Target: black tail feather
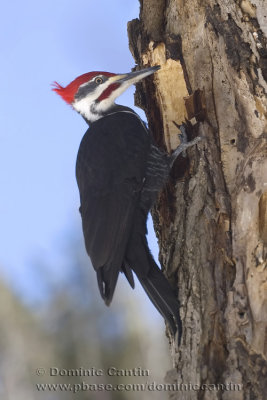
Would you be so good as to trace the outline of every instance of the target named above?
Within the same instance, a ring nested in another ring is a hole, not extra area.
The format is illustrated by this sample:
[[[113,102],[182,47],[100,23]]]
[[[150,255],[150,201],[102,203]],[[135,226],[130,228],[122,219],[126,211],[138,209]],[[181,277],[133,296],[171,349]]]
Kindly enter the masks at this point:
[[[102,267],[101,267],[96,271],[97,273],[97,278],[99,290],[102,297],[105,302],[106,305],[110,305],[110,304],[112,300],[115,289],[117,283],[119,272],[119,270],[106,265]]]
[[[126,264],[129,265],[136,275],[143,287],[149,298],[168,324],[173,335],[173,337],[178,329],[178,342],[180,346],[182,331],[182,324],[179,311],[180,305],[178,300],[175,295],[171,286],[167,279],[157,265],[148,247],[147,239],[144,233],[146,230],[146,215],[142,211],[136,217],[135,222],[130,240],[127,249],[125,260]]]
[[[140,278],[139,280],[151,301],[161,314],[167,322],[173,335],[175,335],[178,328],[178,343],[180,346],[182,331],[182,324],[179,311],[179,302],[176,298],[170,285],[168,281],[161,271],[154,262],[153,266],[150,270],[147,276]]]
[[[131,269],[129,265],[125,262],[124,262],[122,266],[122,271],[125,275],[131,287],[134,289],[135,285],[133,274]]]

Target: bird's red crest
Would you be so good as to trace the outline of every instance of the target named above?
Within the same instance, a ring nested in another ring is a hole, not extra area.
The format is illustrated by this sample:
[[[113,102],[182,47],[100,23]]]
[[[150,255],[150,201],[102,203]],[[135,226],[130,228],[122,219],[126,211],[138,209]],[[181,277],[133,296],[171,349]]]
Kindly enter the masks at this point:
[[[52,90],[54,91],[61,96],[63,100],[70,104],[74,101],[75,94],[76,94],[80,86],[85,83],[91,80],[95,76],[100,75],[104,75],[110,77],[110,76],[114,76],[116,74],[105,72],[98,71],[94,71],[92,72],[86,73],[78,77],[65,87],[61,86],[59,83],[55,82],[53,84],[54,86]]]

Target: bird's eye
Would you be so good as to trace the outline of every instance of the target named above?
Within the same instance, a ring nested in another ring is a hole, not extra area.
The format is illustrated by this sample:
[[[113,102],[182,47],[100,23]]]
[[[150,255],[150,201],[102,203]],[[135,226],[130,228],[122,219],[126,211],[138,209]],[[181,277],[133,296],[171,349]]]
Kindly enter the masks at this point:
[[[97,84],[102,84],[103,83],[103,79],[101,77],[97,77],[96,76],[95,81]]]

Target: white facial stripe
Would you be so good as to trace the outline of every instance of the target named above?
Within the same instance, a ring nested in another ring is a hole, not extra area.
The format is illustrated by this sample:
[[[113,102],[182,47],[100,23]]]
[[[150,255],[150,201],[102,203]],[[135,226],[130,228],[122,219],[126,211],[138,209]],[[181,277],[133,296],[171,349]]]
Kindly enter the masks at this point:
[[[124,82],[126,83],[122,84],[116,89],[111,93],[109,97],[103,100],[94,106],[97,111],[105,111],[111,107],[114,103],[115,99],[121,95],[130,85],[126,84],[129,82]]]
[[[87,86],[89,84],[95,80],[97,78],[103,78],[103,75],[97,75],[95,76],[90,80],[80,85],[80,88],[83,87]]]
[[[91,94],[78,101],[76,101],[72,104],[74,109],[83,116],[89,121],[93,121],[95,120],[94,115],[91,111],[91,107],[95,100],[95,94]]]
[[[82,84],[81,84],[79,88],[87,86],[87,85],[93,81],[93,79],[91,79],[91,80],[86,82]]]
[[[72,103],[73,108],[88,120],[88,121],[93,122],[100,118],[104,112],[111,108],[114,103],[115,99],[121,95],[128,87],[140,79],[136,78],[138,77],[128,80],[123,83],[116,89],[111,93],[109,97],[99,102],[96,101],[104,91],[111,83],[115,83],[115,79],[109,79],[103,84],[99,85],[94,92],[95,93],[90,93],[85,97],[80,100],[75,100],[73,104]]]
[[[79,100],[75,100],[72,104],[73,108],[79,113],[85,117],[88,121],[92,121],[92,119],[93,115],[95,119],[95,117],[91,110],[91,106],[95,104],[95,102],[101,94],[110,84],[109,80],[106,81],[106,82],[98,86],[93,93],[90,93],[85,97]],[[92,81],[90,81],[83,84],[83,86],[87,84]],[[94,78],[92,80],[96,78],[94,76]]]

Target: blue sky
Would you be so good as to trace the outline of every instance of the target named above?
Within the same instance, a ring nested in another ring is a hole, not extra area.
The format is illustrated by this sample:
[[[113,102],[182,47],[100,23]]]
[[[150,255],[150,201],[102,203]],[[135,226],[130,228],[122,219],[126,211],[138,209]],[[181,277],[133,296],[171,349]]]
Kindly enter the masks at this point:
[[[0,213],[1,217],[0,232],[1,249],[0,256],[1,275],[29,296],[34,296],[38,290],[38,273],[32,275],[32,265],[35,259],[51,262],[56,265],[56,260],[60,257],[60,244],[66,232],[75,229],[80,232],[80,218],[78,213],[79,199],[75,176],[75,163],[79,143],[87,127],[83,119],[61,100],[51,89],[51,83],[55,80],[64,85],[68,83],[80,74],[94,70],[104,70],[112,72],[128,72],[135,65],[128,48],[127,21],[139,16],[139,0],[48,0],[44,2],[10,0],[2,5],[0,20],[1,79],[0,116]],[[130,88],[117,102],[133,107],[133,96],[134,88]],[[152,246],[156,252],[155,239],[150,235]],[[144,115],[140,109],[136,109],[140,115]],[[55,275],[61,272],[55,268]]]

